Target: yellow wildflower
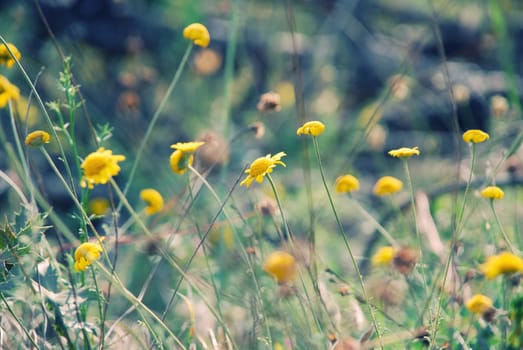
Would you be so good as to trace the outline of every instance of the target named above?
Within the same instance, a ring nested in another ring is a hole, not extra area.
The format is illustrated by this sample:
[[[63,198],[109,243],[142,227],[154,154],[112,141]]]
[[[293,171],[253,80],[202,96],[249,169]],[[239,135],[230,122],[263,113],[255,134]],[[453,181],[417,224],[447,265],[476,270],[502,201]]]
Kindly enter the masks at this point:
[[[419,155],[420,153],[419,148],[417,147],[410,148],[404,147],[390,151],[387,153],[393,157],[402,158],[408,158],[414,155]]]
[[[265,260],[263,266],[263,270],[273,277],[278,283],[284,283],[292,281],[296,277],[297,265],[295,259],[292,255],[286,252],[282,251],[273,251]]]
[[[382,196],[389,195],[395,193],[399,191],[403,188],[403,184],[401,180],[391,176],[384,176],[377,181],[374,187],[373,191],[375,195]]]
[[[0,44],[0,65],[4,64],[7,68],[11,68],[16,62],[12,55],[10,53],[8,49],[9,48],[18,61],[19,60],[21,59],[21,55],[19,51],[16,46],[10,43],[7,43],[7,47],[5,44]]]
[[[94,262],[100,258],[101,253],[103,250],[99,243],[85,242],[80,245],[75,251],[74,256],[75,263],[74,264],[74,270],[78,272],[79,271],[83,271]]]
[[[297,129],[297,135],[301,135],[303,134],[308,135],[317,136],[321,135],[324,131],[325,130],[325,126],[322,122],[318,121],[309,121],[304,124],[304,125]]]
[[[395,256],[397,251],[395,247],[389,246],[384,246],[386,247],[382,247],[372,256],[371,261],[372,266],[383,266],[388,265],[391,263]]]
[[[108,199],[101,197],[95,197],[90,200],[88,204],[88,209],[90,214],[93,214],[99,216],[105,215],[107,211],[108,211],[110,207],[110,203]]]
[[[487,279],[489,280],[493,279],[502,274],[506,274],[519,272],[523,272],[523,259],[511,253],[507,252],[502,252],[500,254],[488,257],[485,263],[481,264],[479,267],[480,271],[484,274]]]
[[[37,130],[28,134],[25,139],[25,145],[29,146],[33,146],[37,147],[50,142],[50,137],[49,133],[46,132],[41,130]]]
[[[140,191],[140,198],[147,203],[147,207],[145,209],[146,215],[152,215],[157,213],[162,210],[164,203],[163,197],[157,190],[150,188]]]
[[[280,152],[272,156],[269,154],[264,157],[260,157],[252,162],[250,168],[245,171],[248,175],[240,184],[249,187],[255,179],[259,184],[263,181],[263,177],[267,174],[272,173],[274,167],[279,164],[285,167],[286,166],[281,160],[282,157],[286,155],[284,152]]]
[[[471,312],[481,315],[482,315],[488,311],[493,309],[493,301],[488,297],[484,295],[480,294],[476,294],[465,303],[466,308]]]
[[[488,186],[481,191],[481,196],[485,198],[496,199],[502,199],[504,196],[504,192],[499,187],[495,186]]]
[[[185,173],[188,167],[188,166],[192,166],[194,159],[193,153],[206,142],[179,142],[170,146],[176,150],[171,154],[170,159],[170,164],[172,171],[180,175]]]
[[[7,105],[10,100],[14,100],[19,99],[20,95],[18,87],[10,83],[8,79],[4,76],[0,75],[0,108],[4,108]]]
[[[341,193],[345,193],[354,191],[359,189],[360,187],[359,180],[354,176],[350,174],[346,174],[346,175],[339,176],[336,180],[335,184],[335,188],[336,192]]]
[[[183,35],[186,39],[193,41],[194,44],[200,46],[204,48],[208,46],[210,42],[210,35],[208,30],[203,24],[197,23],[193,23],[184,28]]]
[[[179,142],[175,144],[172,144],[170,147],[173,149],[179,150],[185,153],[193,153],[201,146],[206,142]]]
[[[111,178],[119,173],[120,167],[117,163],[126,159],[124,155],[113,155],[111,150],[106,150],[101,146],[97,151],[88,155],[82,163],[80,167],[84,170],[84,175],[81,180],[81,186],[92,189],[95,184],[106,184]]]
[[[462,137],[465,142],[478,143],[479,143],[483,142],[489,139],[489,134],[481,130],[477,129],[470,129],[463,133]]]

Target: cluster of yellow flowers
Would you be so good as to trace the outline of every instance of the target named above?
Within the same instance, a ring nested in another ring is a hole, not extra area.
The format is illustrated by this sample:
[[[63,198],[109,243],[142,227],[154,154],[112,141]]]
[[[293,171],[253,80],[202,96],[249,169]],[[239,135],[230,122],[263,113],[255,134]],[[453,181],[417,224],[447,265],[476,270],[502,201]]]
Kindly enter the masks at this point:
[[[126,159],[124,155],[113,155],[112,151],[101,147],[97,151],[90,153],[84,160],[80,166],[83,171],[83,176],[80,183],[82,187],[86,187],[90,189],[99,184],[107,184],[113,176],[117,176],[121,169],[118,163]],[[179,142],[170,146],[175,150],[170,157],[170,164],[172,171],[178,174],[184,174],[193,163],[194,159],[193,154],[205,142]],[[76,250],[74,254],[74,258],[75,262],[74,267],[75,271],[83,271],[95,261],[98,260],[103,249],[100,243],[83,242]],[[140,193],[140,198],[146,203],[145,214],[149,215],[153,215],[161,211],[164,205],[164,200],[161,194],[157,190],[150,188],[145,188]],[[190,40],[196,45],[203,47],[207,47],[210,42],[210,36],[206,27],[199,23],[193,23],[185,28],[183,32],[183,37]],[[26,145],[39,146],[50,141],[50,135],[44,131],[38,130],[27,135],[25,142]],[[0,63],[2,63],[2,52],[0,49]],[[6,61],[8,66],[12,65],[11,61]],[[0,79],[0,91],[2,91],[2,82]],[[0,106],[1,108],[2,97],[0,93]],[[105,212],[98,210],[99,214],[103,214]]]
[[[20,93],[19,89],[15,85],[11,84],[9,80],[4,76],[0,74],[0,108],[5,108],[10,100],[16,100],[20,98]],[[0,65],[4,65],[8,68],[11,68],[16,62],[16,61],[21,59],[21,55],[19,51],[16,46],[10,43],[5,44],[1,43],[0,46]]]

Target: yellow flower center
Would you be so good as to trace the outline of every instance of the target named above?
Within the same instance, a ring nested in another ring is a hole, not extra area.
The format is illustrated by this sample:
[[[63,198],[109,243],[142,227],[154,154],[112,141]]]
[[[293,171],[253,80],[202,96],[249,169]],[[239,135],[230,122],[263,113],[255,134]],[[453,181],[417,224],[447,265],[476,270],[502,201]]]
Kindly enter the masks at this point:
[[[265,173],[269,171],[274,162],[272,161],[274,160],[267,158],[263,157],[257,159],[252,163],[250,168],[249,173],[252,177],[256,177]]]
[[[106,167],[110,158],[105,155],[97,154],[91,158],[88,164],[89,165],[85,167],[85,174],[86,176],[90,176],[98,174]]]

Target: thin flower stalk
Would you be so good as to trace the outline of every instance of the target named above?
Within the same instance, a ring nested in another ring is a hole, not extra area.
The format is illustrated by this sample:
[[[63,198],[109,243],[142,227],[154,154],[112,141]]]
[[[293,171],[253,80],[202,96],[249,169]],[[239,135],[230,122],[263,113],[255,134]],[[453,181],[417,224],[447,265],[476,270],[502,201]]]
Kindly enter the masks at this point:
[[[489,204],[495,219],[497,225],[502,235],[502,236],[510,251],[515,254],[516,253],[516,249],[515,249],[504,228],[495,209],[494,204],[494,200],[491,199]]]
[[[291,233],[290,228],[286,219],[281,203],[280,197],[276,187],[270,173],[267,173],[266,176],[269,182],[275,197],[285,231],[285,237],[287,237],[289,241],[292,251],[296,251],[292,234]],[[312,301],[307,291],[303,277],[300,271],[298,270],[299,279],[303,287],[304,292],[308,303],[309,303],[310,310],[314,310]],[[312,311],[312,314],[318,330],[321,330],[321,324],[317,318],[316,313]],[[301,309],[305,310],[308,309],[304,307]]]
[[[48,129],[51,131],[53,139],[56,140],[59,150],[62,161],[63,160],[68,177],[71,183],[71,186],[74,187],[72,174],[71,169],[69,165],[68,159],[65,155],[65,152],[62,144],[55,129],[46,107],[32,80],[31,79],[24,68],[17,59],[16,62],[17,66],[21,72],[24,78],[30,87],[37,101],[41,108],[45,120],[48,125]],[[8,45],[8,43],[1,34],[0,36],[0,40],[3,44]]]
[[[130,291],[126,288],[122,281],[118,277],[118,276],[111,271],[107,270],[103,265],[97,263],[98,270],[111,280],[112,282],[127,300],[133,304],[138,306],[136,309],[142,317],[141,316],[141,320],[146,326],[156,340],[159,341],[158,337],[154,331],[154,329],[148,322],[145,316],[148,315],[152,319],[165,330],[170,337],[174,340],[181,349],[187,349],[180,340],[162,320],[139,299]]]
[[[457,214],[456,227],[456,235],[458,236],[461,231],[462,222],[464,214],[466,203],[470,189],[476,157],[476,143],[471,143],[471,161],[470,170],[465,189],[461,206]]]
[[[194,284],[190,278],[188,278],[186,271],[178,264],[174,258],[173,259],[163,247],[162,245],[157,246],[158,251],[161,255],[189,284],[197,293],[202,299],[213,314],[213,315],[217,316],[217,312],[212,305],[207,299],[204,294],[198,286]],[[143,221],[130,204],[122,191],[114,180],[115,179],[110,179],[110,183],[115,191],[118,198],[141,229],[148,238],[153,238],[154,236],[146,226]],[[218,316],[217,318],[221,323],[224,320],[220,320]]]
[[[328,197],[328,199],[341,235],[345,245],[350,257],[352,263],[358,276],[358,278],[362,292],[364,298],[368,307],[372,322],[374,328],[380,344],[380,348],[384,349],[381,343],[382,337],[374,312],[374,310],[369,299],[365,286],[361,272],[357,263],[350,244],[347,238],[344,230],[340,220],[325,177],[324,170],[322,165],[318,142],[316,136],[312,137],[316,156],[317,158],[321,176],[324,187]]]
[[[126,195],[134,179],[137,168],[141,161],[145,147],[151,136],[154,128],[169,98],[177,84],[183,70],[187,62],[194,44],[191,41],[188,45],[183,57],[166,92],[149,123],[144,136],[141,141],[137,151],[133,165],[129,174],[129,178],[122,192]],[[123,201],[118,206],[116,212],[120,211]]]
[[[418,218],[417,214],[416,205],[414,197],[414,191],[407,160],[409,158],[401,158],[404,168],[406,175],[407,182],[409,189],[409,193],[412,210],[414,219],[415,231],[416,236],[418,245],[419,253],[419,258],[421,269],[421,273],[425,291],[428,295],[428,288],[424,266],[423,257],[423,249],[420,231],[419,230]]]
[[[175,296],[176,296],[182,283],[186,279],[185,275],[197,254],[200,248],[205,249],[204,243],[215,223],[222,213],[226,218],[231,228],[234,227],[232,220],[225,210],[225,206],[239,182],[240,176],[229,191],[222,202],[219,197],[207,180],[195,169],[189,164],[188,169],[205,185],[219,204],[219,208],[206,231],[200,235],[200,239],[195,249],[183,267],[185,273],[181,275],[173,290],[171,297],[162,314],[161,319],[164,320],[170,308]],[[259,293],[260,289],[251,261],[248,257],[245,249],[235,229],[233,229],[234,235],[241,247],[242,258],[247,261],[247,264],[250,270],[257,294],[258,301],[263,304],[262,298]],[[229,330],[225,323],[220,303],[220,294],[212,278],[212,284],[217,300],[217,311],[213,312],[223,327],[227,335],[231,337]],[[266,325],[267,336],[272,345],[272,339],[269,326]],[[191,202],[194,198],[190,182],[188,186],[191,196]],[[201,233],[199,229],[197,224],[198,233]],[[205,257],[207,262],[207,253]]]
[[[349,197],[353,205],[369,220],[377,231],[382,234],[382,235],[388,243],[395,247],[399,247],[400,245],[383,226],[356,200],[349,194]]]

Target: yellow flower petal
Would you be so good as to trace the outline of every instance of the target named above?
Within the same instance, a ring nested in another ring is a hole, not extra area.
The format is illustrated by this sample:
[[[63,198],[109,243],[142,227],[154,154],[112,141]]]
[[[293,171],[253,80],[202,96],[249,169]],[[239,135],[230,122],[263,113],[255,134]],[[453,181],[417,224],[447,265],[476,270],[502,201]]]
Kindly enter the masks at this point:
[[[260,157],[253,161],[250,167],[244,172],[249,175],[239,184],[249,187],[255,179],[258,183],[262,182],[265,175],[272,173],[273,169],[277,165],[281,165],[285,167],[285,164],[280,159],[286,155],[284,152],[280,152],[272,156],[269,154],[264,157]]]
[[[159,212],[163,209],[164,201],[162,196],[157,190],[150,188],[140,191],[140,198],[147,203],[147,207],[145,209],[146,215],[151,215],[155,214]]]
[[[504,196],[504,192],[499,187],[495,186],[489,186],[485,188],[480,193],[482,197],[492,199],[502,199]]]
[[[388,154],[394,157],[401,158],[408,158],[415,155],[419,155],[420,153],[419,148],[417,147],[410,148],[404,147],[401,148],[389,151]]]
[[[374,187],[373,191],[375,195],[382,196],[389,195],[395,193],[399,191],[403,188],[403,184],[401,180],[391,176],[384,176],[377,181]]]
[[[269,274],[279,283],[284,283],[292,281],[296,277],[297,265],[295,259],[292,255],[286,252],[282,251],[275,251],[268,256],[265,260],[263,266],[263,270]]]
[[[99,259],[100,255],[103,250],[99,243],[85,242],[80,245],[75,251],[74,256],[75,263],[74,266],[74,270],[78,272],[79,271],[83,271],[94,262]]]
[[[101,147],[95,152],[89,154],[81,164],[81,168],[83,169],[84,175],[81,181],[81,186],[91,188],[97,184],[106,184],[112,177],[117,175],[120,171],[120,167],[117,163],[126,159],[124,155],[113,155],[111,150],[107,150]]]
[[[307,122],[301,127],[297,129],[297,135],[301,135],[303,134],[308,135],[317,136],[321,135],[324,131],[325,130],[325,126],[322,122],[318,121],[310,121],[308,122]]]
[[[488,297],[484,295],[480,294],[476,294],[470,299],[466,301],[465,305],[466,307],[469,311],[477,314],[482,315],[493,308],[493,301]]]
[[[18,87],[10,83],[8,79],[4,76],[0,74],[0,108],[2,108],[6,107],[9,101],[12,100],[16,100],[20,98],[20,93]]]
[[[37,147],[50,142],[50,137],[49,133],[46,132],[41,130],[37,130],[28,134],[25,139],[25,144],[28,146],[33,146]]]
[[[6,65],[7,68],[11,68],[16,62],[12,55],[11,54],[8,49],[9,48],[12,53],[16,58],[17,60],[21,60],[21,55],[19,51],[16,46],[10,43],[7,43],[7,47],[4,43],[0,44],[0,65]]]
[[[484,263],[479,266],[480,271],[484,274],[487,279],[490,280],[495,278],[503,274],[507,274],[519,272],[523,272],[523,259],[511,253],[507,252],[502,252],[500,254],[488,257],[485,263]]]
[[[337,178],[335,184],[335,188],[336,192],[341,193],[345,193],[355,191],[359,189],[360,187],[359,180],[354,176],[350,174],[346,174]]]
[[[489,134],[481,130],[477,129],[472,129],[465,132],[464,132],[462,136],[464,141],[466,142],[475,143],[480,143],[485,141],[489,139]]]
[[[209,45],[210,41],[210,35],[208,30],[203,24],[199,23],[192,23],[185,28],[183,32],[183,36],[187,39],[193,41],[194,44],[205,48]]]
[[[389,246],[384,246],[386,247],[382,247],[372,256],[371,261],[372,266],[383,266],[388,265],[391,263],[395,256],[397,251],[395,247]]]

